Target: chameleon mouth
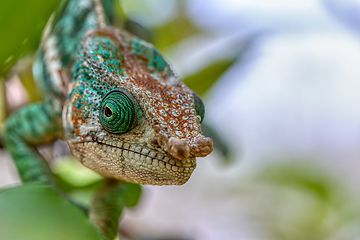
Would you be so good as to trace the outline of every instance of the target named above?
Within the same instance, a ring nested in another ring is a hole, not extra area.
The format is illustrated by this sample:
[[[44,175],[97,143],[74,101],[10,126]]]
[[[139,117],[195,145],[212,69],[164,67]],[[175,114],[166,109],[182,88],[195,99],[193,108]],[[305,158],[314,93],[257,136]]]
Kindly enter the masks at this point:
[[[146,148],[128,143],[119,143],[116,146],[106,142],[107,141],[99,141],[99,139],[93,139],[96,141],[82,142],[85,146],[88,146],[97,144],[102,146],[106,148],[110,148],[114,150],[114,155],[120,156],[118,160],[128,162],[135,165],[141,163],[156,169],[164,170],[167,169],[167,170],[182,173],[192,173],[196,166],[196,157],[190,157],[185,160],[178,160],[167,154],[162,153],[156,150]]]

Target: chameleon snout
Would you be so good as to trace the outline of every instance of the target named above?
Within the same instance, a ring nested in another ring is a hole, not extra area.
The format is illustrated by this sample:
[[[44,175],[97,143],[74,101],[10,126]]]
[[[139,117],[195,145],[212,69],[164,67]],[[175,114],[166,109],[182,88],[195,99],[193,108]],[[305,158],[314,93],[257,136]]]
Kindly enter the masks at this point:
[[[168,152],[175,158],[181,160],[186,160],[191,155],[195,157],[204,157],[210,154],[213,150],[213,143],[212,139],[204,136],[199,136],[189,145],[187,142],[181,139],[175,137],[171,137],[168,141]]]
[[[199,134],[191,143],[190,147],[191,151],[190,150],[191,155],[195,156],[196,157],[204,157],[210,154],[213,150],[213,142],[211,138],[203,136],[204,135]]]
[[[173,137],[169,137],[171,138],[168,141],[168,145],[169,153],[175,158],[181,160],[185,160],[189,157],[190,153],[190,148],[188,144],[184,140]]]

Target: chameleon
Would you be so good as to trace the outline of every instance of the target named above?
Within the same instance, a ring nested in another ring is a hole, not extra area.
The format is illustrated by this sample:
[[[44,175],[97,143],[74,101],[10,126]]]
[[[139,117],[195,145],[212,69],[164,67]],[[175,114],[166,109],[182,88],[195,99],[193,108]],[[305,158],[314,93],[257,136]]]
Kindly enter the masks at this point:
[[[114,4],[113,0],[63,0],[45,29],[33,66],[34,79],[45,95],[43,102],[30,104],[11,114],[4,125],[4,145],[11,154],[23,183],[36,183],[45,184],[57,188],[49,166],[37,149],[38,146],[61,139],[66,141],[73,156],[85,166],[101,174],[105,179],[104,185],[98,190],[90,207],[89,216],[104,239],[109,240],[115,237],[121,210],[117,205],[119,198],[119,187],[125,182],[155,185],[181,185],[187,182],[196,166],[196,158],[206,156],[213,151],[213,143],[211,138],[205,137],[200,129],[205,111],[204,105],[199,95],[187,87],[176,74],[169,63],[154,46],[124,30],[112,26]]]

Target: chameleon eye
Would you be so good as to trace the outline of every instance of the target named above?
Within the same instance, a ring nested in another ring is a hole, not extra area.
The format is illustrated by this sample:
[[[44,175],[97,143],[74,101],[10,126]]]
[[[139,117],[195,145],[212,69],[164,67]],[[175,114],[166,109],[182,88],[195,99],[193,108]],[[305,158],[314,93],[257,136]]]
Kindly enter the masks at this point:
[[[201,118],[200,123],[202,122],[205,116],[205,106],[201,98],[197,93],[193,91],[194,102],[195,104],[195,108],[197,115],[199,115]]]
[[[135,117],[135,109],[133,103],[128,95],[121,91],[116,90],[107,94],[104,98],[101,103],[100,110],[101,110],[100,115],[100,121],[102,125],[107,131],[111,133],[120,134],[125,133],[129,131],[133,125]]]
[[[104,115],[108,118],[110,118],[111,117],[113,113],[112,109],[108,106],[105,106],[104,111]]]

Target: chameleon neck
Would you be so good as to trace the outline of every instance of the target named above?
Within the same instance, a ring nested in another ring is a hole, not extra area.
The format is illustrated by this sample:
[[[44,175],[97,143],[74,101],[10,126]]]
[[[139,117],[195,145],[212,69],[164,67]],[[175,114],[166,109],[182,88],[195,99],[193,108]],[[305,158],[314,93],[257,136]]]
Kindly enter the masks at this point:
[[[53,25],[50,35],[56,37],[57,47],[58,50],[61,54],[61,63],[64,68],[68,68],[71,61],[79,46],[80,42],[86,31],[95,28],[97,28],[111,24],[113,16],[113,0],[68,0],[62,2],[60,7],[56,13],[54,18]]]
[[[86,32],[92,29],[104,27],[112,22],[113,16],[114,0],[63,0],[59,8],[45,30],[41,45],[38,51],[33,68],[34,78],[47,96],[49,99],[56,99],[58,105],[62,105],[67,95],[68,87],[70,80],[70,70],[74,57],[79,49],[82,38]]]

